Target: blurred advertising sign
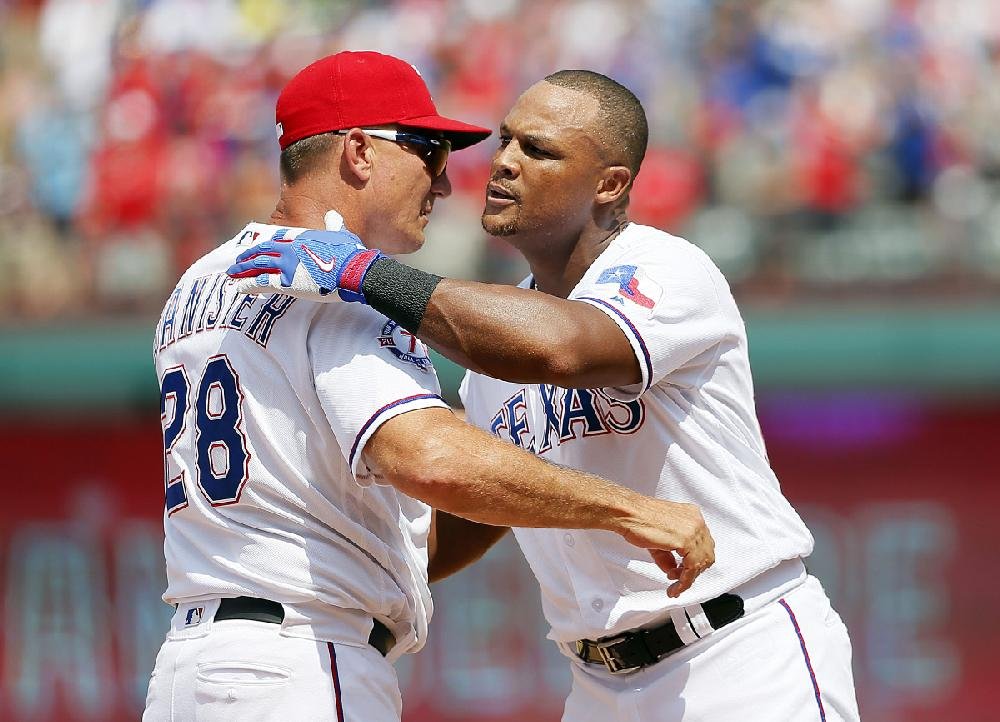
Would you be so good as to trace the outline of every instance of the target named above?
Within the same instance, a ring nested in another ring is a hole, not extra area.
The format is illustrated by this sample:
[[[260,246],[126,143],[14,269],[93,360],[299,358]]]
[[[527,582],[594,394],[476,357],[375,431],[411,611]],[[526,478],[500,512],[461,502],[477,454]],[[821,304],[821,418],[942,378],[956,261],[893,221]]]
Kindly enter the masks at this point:
[[[784,488],[813,530],[818,546],[808,566],[821,578],[852,633],[862,718],[875,722],[987,721],[992,711],[995,653],[1000,646],[1000,580],[993,554],[1000,537],[993,511],[1000,505],[1000,477],[993,463],[1000,426],[1000,406],[944,407],[893,398],[839,396],[835,399],[771,397],[760,404],[770,455]],[[81,421],[52,425],[0,422],[1,486],[6,504],[0,505],[0,712],[2,722],[123,722],[139,718],[148,677],[171,610],[159,599],[164,584],[161,543],[162,441],[153,414],[147,419]],[[426,650],[398,665],[407,722],[556,722],[570,681],[565,661],[544,638],[537,587],[514,544],[508,539],[478,565],[435,587],[436,612]]]

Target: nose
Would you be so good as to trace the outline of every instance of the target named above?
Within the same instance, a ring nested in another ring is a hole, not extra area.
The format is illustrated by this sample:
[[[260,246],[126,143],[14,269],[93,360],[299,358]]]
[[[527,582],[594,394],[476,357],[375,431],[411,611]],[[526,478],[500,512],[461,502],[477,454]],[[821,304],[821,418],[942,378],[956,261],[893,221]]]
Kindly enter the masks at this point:
[[[491,165],[491,178],[513,178],[517,176],[519,167],[517,163],[517,155],[518,151],[515,148],[515,142],[512,141],[498,148],[494,154]]]
[[[447,171],[447,167],[443,172],[432,181],[431,188],[431,194],[440,198],[445,198],[451,195],[452,191],[452,186]]]

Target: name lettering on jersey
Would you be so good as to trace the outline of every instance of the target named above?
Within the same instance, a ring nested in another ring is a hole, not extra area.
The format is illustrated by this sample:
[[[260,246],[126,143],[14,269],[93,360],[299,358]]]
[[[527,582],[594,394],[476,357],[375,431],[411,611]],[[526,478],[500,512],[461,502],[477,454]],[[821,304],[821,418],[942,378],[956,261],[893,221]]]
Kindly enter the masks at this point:
[[[534,453],[544,453],[554,447],[581,438],[607,434],[631,434],[638,430],[645,421],[645,406],[643,400],[619,401],[599,390],[577,389],[563,389],[550,385],[538,385],[543,416],[535,429],[528,414],[524,388],[507,399],[491,420],[490,431],[496,436]]]
[[[222,312],[225,305],[225,294],[228,281],[228,276],[224,276],[219,274],[213,287],[214,291],[211,295],[211,300],[206,300],[205,307],[203,311],[202,317],[199,322],[199,331],[215,327]]]
[[[425,346],[414,334],[390,320],[383,327],[377,339],[381,348],[386,349],[397,358],[406,363],[412,364],[422,371],[427,373],[432,367],[432,363]]]
[[[273,294],[264,304],[246,330],[246,334],[260,345],[265,348],[277,319],[282,317],[295,300],[295,298],[281,294]]]
[[[179,284],[174,290],[166,303],[157,327],[155,338],[157,342],[154,351],[164,348],[168,343],[168,339],[173,342],[174,327],[176,314],[182,289]]]
[[[253,296],[246,294],[234,302],[235,311],[227,315],[229,320],[226,325],[228,329],[241,330],[248,319],[247,314],[249,310],[255,303],[257,299]]]
[[[183,338],[192,334],[198,310],[201,304],[202,295],[209,277],[208,276],[195,279],[187,296],[182,315],[178,338]]]
[[[201,332],[228,329],[242,331],[249,339],[266,348],[276,323],[297,300],[293,297],[279,294],[267,295],[237,294],[233,289],[233,280],[223,273],[203,276],[178,284],[167,301],[157,326],[154,338],[154,355],[179,340]]]

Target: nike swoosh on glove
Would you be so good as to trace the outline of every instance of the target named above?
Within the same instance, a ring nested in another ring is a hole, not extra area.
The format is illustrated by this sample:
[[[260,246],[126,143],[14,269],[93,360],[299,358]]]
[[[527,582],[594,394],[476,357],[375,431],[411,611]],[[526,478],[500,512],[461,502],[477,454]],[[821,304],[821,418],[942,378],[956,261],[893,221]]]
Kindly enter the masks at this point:
[[[377,250],[366,248],[358,237],[346,230],[328,231],[306,230],[293,237],[284,237],[292,232],[288,229],[279,229],[270,240],[258,244],[241,253],[227,270],[229,276],[239,280],[235,287],[238,292],[254,294],[275,291],[312,301],[325,302],[343,301],[367,303],[361,288],[364,277],[372,263],[384,255]]]

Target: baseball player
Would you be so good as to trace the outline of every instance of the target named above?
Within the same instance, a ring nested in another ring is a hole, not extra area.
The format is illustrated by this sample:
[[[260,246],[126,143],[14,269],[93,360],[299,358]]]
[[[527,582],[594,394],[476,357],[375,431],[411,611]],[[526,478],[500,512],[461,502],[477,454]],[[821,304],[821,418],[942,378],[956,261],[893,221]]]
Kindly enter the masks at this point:
[[[245,249],[262,241],[303,252],[299,262],[324,279],[332,261],[307,245],[316,227],[342,228],[342,217],[388,252],[403,253],[419,248],[432,206],[451,192],[445,169],[449,150],[482,141],[490,131],[439,116],[418,73],[404,61],[375,53],[341,53],[320,60],[297,74],[280,93],[276,111],[283,189],[270,224],[252,223],[186,271],[167,301],[155,330],[154,355],[160,384],[165,460],[165,550],[168,584],[163,600],[177,607],[150,681],[144,721],[264,720],[398,722],[402,708],[392,660],[423,646],[432,609],[427,579],[457,568],[473,559],[511,525],[602,529],[647,549],[645,560],[662,566],[680,594],[713,559],[711,539],[696,508],[647,497],[589,474],[555,466],[458,420],[445,405],[425,347],[405,327],[362,304],[316,304],[281,295],[245,295],[224,273]],[[431,506],[489,525],[479,527],[452,516],[436,540]],[[379,252],[360,250],[347,276]],[[434,568],[439,546],[444,562]]]
[[[273,258],[235,266],[232,272],[256,274],[258,287],[313,298],[335,287],[364,295],[366,301],[469,369],[461,390],[469,420],[511,444],[554,462],[611,478],[646,494],[698,503],[715,535],[718,562],[679,597],[668,592],[669,576],[612,534],[596,530],[515,529],[515,535],[539,582],[551,637],[572,663],[573,683],[563,719],[567,722],[788,721],[858,720],[847,631],[818,581],[807,573],[802,561],[812,550],[812,536],[782,493],[770,466],[756,416],[744,324],[725,279],[706,254],[683,239],[627,221],[628,194],[645,152],[648,130],[642,106],[630,91],[605,76],[586,71],[560,71],[527,89],[502,122],[482,219],[486,232],[503,237],[526,256],[532,273],[517,289],[456,281],[419,273],[387,258],[366,258],[367,272],[338,275],[336,284],[273,275]],[[315,242],[327,257],[349,258],[360,251],[331,234]]]

